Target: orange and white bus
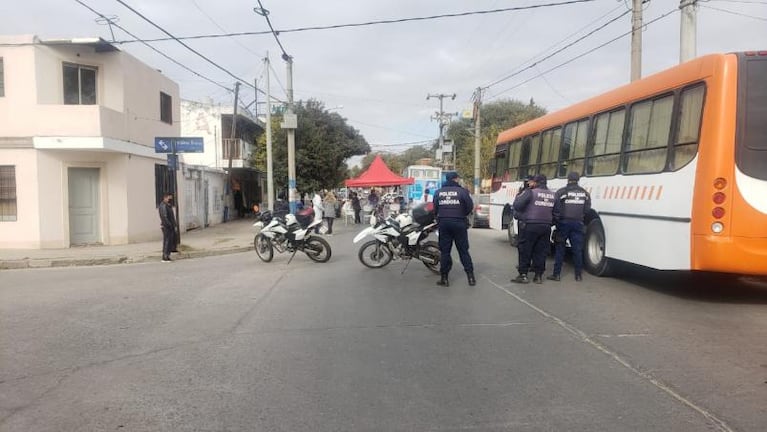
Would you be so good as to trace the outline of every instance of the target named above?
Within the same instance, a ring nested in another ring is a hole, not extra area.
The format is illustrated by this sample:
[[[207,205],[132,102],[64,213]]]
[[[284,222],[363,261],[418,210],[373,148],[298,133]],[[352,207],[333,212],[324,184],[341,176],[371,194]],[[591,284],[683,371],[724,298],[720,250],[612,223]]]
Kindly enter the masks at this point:
[[[592,274],[609,275],[614,259],[662,270],[696,270],[767,276],[767,51],[705,55],[601,95],[502,132],[499,136],[494,158],[489,162],[492,174],[491,227],[508,230],[512,242],[517,231],[510,205],[526,176],[540,173],[547,176],[549,188],[555,190],[565,185],[567,172],[576,171],[582,175],[580,184],[591,193],[593,212],[587,216],[583,263]]]

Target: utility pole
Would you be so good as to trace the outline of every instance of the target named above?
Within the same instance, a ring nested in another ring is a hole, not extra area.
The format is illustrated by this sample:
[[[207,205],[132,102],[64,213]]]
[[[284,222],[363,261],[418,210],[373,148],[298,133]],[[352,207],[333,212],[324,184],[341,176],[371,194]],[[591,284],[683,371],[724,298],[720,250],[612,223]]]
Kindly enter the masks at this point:
[[[641,78],[642,58],[642,8],[643,0],[633,0],[632,11],[631,57],[631,81],[635,81]]]
[[[482,88],[478,87],[474,95],[474,115],[475,123],[474,170],[474,194],[476,195],[480,194],[481,173],[480,164],[481,139],[480,124],[480,117],[482,93]]]
[[[273,172],[272,149],[271,109],[270,88],[270,64],[268,51],[264,60],[266,75],[266,147],[267,181],[267,192],[268,196],[267,201],[268,210],[273,211],[274,209],[274,193]]]
[[[445,114],[443,107],[443,98],[450,97],[452,101],[456,98],[456,94],[455,93],[451,94],[427,94],[427,100],[430,100],[432,98],[438,98],[440,102],[440,108],[439,110],[432,119],[438,120],[439,124],[439,147],[442,152],[443,162],[443,168],[447,167],[444,160],[444,127],[449,119],[450,116]]]
[[[286,62],[287,68],[287,86],[288,106],[283,118],[282,128],[287,129],[288,151],[288,177],[289,199],[290,209],[291,213],[295,213],[297,209],[297,199],[295,161],[295,130],[297,127],[297,117],[293,111],[293,70],[292,72],[293,61],[292,57],[284,53],[282,57]]]
[[[235,82],[235,90],[232,122],[229,142],[227,147],[228,151],[228,160],[227,183],[227,190],[232,193],[232,186],[231,182],[232,176],[231,174],[232,170],[232,166],[234,145],[234,141],[236,134],[236,127],[238,111],[238,99],[240,82]],[[227,210],[225,220],[231,218]]]
[[[696,57],[696,12],[697,0],[681,0],[679,7],[681,11],[680,34],[680,63],[686,62]]]

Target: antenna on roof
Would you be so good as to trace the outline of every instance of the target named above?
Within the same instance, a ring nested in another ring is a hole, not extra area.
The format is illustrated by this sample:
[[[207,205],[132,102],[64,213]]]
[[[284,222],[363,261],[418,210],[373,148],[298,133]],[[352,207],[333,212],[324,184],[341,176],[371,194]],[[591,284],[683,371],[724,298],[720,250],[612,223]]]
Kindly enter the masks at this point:
[[[119,22],[119,17],[116,15],[105,15],[95,18],[95,22],[100,25],[108,25],[110,32],[112,38],[110,42],[116,42],[112,26],[113,23]]]

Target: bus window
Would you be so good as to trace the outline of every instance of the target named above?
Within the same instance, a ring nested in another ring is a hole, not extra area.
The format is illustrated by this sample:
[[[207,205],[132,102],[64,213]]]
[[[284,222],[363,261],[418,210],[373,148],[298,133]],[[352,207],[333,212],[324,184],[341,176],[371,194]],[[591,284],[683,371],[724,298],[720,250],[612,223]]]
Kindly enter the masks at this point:
[[[548,178],[552,178],[556,175],[561,138],[561,127],[543,132],[540,162],[540,174],[544,175]]]
[[[502,145],[497,149],[495,157],[496,161],[495,173],[495,177],[503,179],[508,165],[508,152],[509,144],[507,143]]]
[[[520,178],[523,178],[527,176],[537,174],[537,165],[540,152],[540,134],[524,138],[523,151],[520,166]]]
[[[588,132],[588,118],[580,121],[570,123],[565,126],[562,147],[563,161],[558,173],[558,177],[565,177],[569,171],[574,171],[583,174],[584,162]]]
[[[619,164],[621,144],[625,120],[625,109],[621,109],[616,111],[600,114],[595,118],[594,133],[594,140],[591,148],[589,152],[589,162],[586,170],[586,174],[595,176],[604,175],[614,175],[617,171]]]
[[[705,90],[705,85],[698,85],[682,91],[680,99],[680,111],[677,138],[674,146],[671,170],[677,170],[684,166],[693,159],[698,150],[698,145],[702,112]]]
[[[624,157],[624,173],[640,173],[661,172],[665,168],[668,152],[668,145],[673,107],[673,95],[669,95],[654,100],[644,101],[633,105],[631,109],[630,126],[630,132]]]
[[[510,144],[509,153],[509,175],[508,179],[513,181],[519,178],[520,154],[521,156],[522,140],[515,140]]]

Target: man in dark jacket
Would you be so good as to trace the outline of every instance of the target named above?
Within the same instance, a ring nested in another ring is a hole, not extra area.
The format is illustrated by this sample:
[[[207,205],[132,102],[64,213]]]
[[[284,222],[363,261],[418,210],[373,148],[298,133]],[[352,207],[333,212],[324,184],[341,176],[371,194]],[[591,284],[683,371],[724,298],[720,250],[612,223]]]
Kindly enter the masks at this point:
[[[173,194],[169,192],[163,195],[163,199],[158,208],[159,214],[161,221],[161,227],[163,235],[163,243],[162,262],[171,262],[170,254],[175,248],[175,240],[176,222],[171,202],[173,198]]]
[[[529,188],[525,190],[516,197],[513,203],[515,214],[519,214],[524,218],[525,228],[523,232],[519,249],[518,266],[519,275],[511,281],[524,284],[529,282],[527,275],[530,269],[531,260],[534,273],[533,283],[542,283],[542,276],[545,269],[545,262],[550,243],[549,241],[552,222],[552,212],[554,204],[554,195],[546,186],[546,179],[544,175],[538,174],[529,181]]]
[[[473,210],[473,202],[468,191],[455,181],[459,176],[456,172],[447,173],[446,181],[441,188],[436,191],[433,197],[434,210],[439,226],[439,247],[441,252],[440,265],[441,277],[437,284],[443,286],[449,286],[448,275],[452,267],[451,251],[454,242],[458,251],[460,260],[467,275],[469,285],[474,286],[476,282],[473,270],[473,265],[469,250],[467,217]]]
[[[553,272],[547,279],[559,281],[565,252],[566,240],[570,241],[575,270],[575,281],[582,281],[584,225],[584,218],[591,208],[591,199],[589,193],[577,184],[580,177],[577,172],[570,172],[567,177],[568,181],[567,185],[556,192],[553,213],[553,219],[556,226],[555,238],[556,246],[555,262]]]
[[[354,212],[354,220],[355,224],[357,224],[361,223],[360,213],[361,211],[361,206],[359,198],[357,193],[352,191],[351,195],[352,199],[351,197],[352,208]]]

